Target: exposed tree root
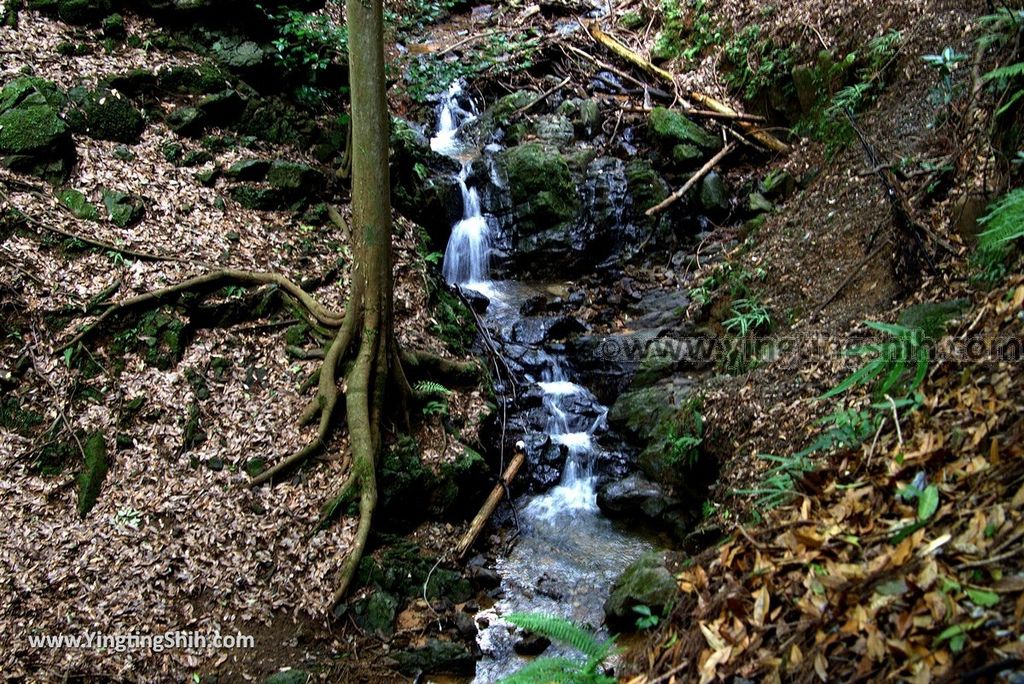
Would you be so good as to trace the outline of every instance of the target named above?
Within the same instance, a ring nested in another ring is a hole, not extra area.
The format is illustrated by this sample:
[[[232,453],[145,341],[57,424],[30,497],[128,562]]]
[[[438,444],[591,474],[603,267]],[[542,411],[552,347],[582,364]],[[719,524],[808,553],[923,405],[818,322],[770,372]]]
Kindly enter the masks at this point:
[[[112,317],[138,308],[155,306],[188,292],[208,292],[230,284],[271,284],[276,285],[300,302],[315,319],[325,326],[336,328],[344,322],[342,316],[325,308],[309,294],[285,276],[277,273],[227,269],[219,269],[169,286],[131,297],[110,306],[95,320],[84,328],[67,342],[59,346],[59,351],[75,346]]]

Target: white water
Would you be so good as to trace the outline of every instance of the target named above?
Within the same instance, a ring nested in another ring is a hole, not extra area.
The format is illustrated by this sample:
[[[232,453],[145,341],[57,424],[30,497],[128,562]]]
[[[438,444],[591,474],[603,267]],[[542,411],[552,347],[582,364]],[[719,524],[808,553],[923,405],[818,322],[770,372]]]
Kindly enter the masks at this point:
[[[602,604],[613,581],[625,566],[649,548],[648,544],[621,532],[599,513],[594,464],[600,449],[594,434],[605,427],[606,410],[589,390],[566,377],[562,361],[539,346],[536,350],[546,366],[541,378],[523,378],[538,384],[547,418],[545,433],[552,445],[565,451],[565,461],[558,486],[521,503],[522,534],[511,552],[497,560],[505,598],[485,613],[491,624],[479,634],[478,642],[485,655],[478,665],[475,682],[489,684],[519,668],[524,662],[513,650],[514,635],[500,616],[514,610],[537,611],[563,616],[598,627],[603,616]],[[483,213],[477,188],[468,186],[472,156],[459,139],[458,128],[475,117],[457,82],[442,96],[436,133],[430,142],[433,150],[461,161],[463,167],[458,177],[464,206],[463,218],[454,225],[444,256],[443,275],[448,283],[477,291],[490,300],[483,322],[500,341],[519,317],[519,307],[526,297],[537,293],[514,281],[498,282],[490,280],[489,260],[491,227]],[[565,585],[555,598],[537,588],[545,577]]]
[[[463,217],[453,228],[445,253],[443,264],[443,275],[448,284],[473,286],[488,280],[490,243],[488,222],[482,215],[480,198],[477,189],[467,186],[471,160],[462,159],[462,168],[458,176],[463,206]],[[471,110],[465,108],[460,104],[463,94],[460,82],[454,82],[442,98],[438,119],[438,128],[430,143],[434,151],[455,158],[461,158],[465,152],[458,137],[459,126],[476,119]]]

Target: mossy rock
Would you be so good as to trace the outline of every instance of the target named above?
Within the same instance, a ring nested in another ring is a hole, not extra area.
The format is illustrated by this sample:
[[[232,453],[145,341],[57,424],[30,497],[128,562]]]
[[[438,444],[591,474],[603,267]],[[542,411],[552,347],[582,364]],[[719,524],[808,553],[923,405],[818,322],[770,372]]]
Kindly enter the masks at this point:
[[[67,188],[58,193],[57,198],[76,218],[88,220],[98,220],[99,214],[97,207],[88,201],[85,195],[81,192],[75,189]]]
[[[678,593],[675,577],[664,567],[662,558],[659,554],[651,553],[644,556],[627,567],[616,581],[608,598],[604,604],[606,622],[616,631],[634,631],[638,614],[633,609],[639,606],[646,606],[653,615],[666,616],[677,597]]]
[[[12,393],[7,393],[5,397],[0,400],[0,427],[26,437],[31,435],[34,428],[42,424],[44,419],[41,414],[23,407],[21,399]]]
[[[308,672],[298,669],[289,669],[282,671],[276,672],[265,679],[263,684],[306,684],[313,680],[313,676]]]
[[[63,41],[56,46],[55,51],[62,56],[81,56],[88,55],[93,53],[93,47],[85,43],[76,43],[69,41]]]
[[[67,119],[75,131],[96,139],[127,143],[136,143],[145,127],[145,121],[140,111],[126,97],[115,91],[103,89],[92,91],[76,88],[69,94],[75,106],[68,114]]]
[[[351,615],[358,626],[365,631],[376,636],[388,637],[394,633],[394,621],[398,610],[399,602],[395,596],[383,590],[377,590],[367,597],[356,602],[351,609]]]
[[[207,95],[200,99],[195,107],[203,114],[207,125],[218,126],[228,126],[236,123],[244,111],[245,102],[236,90],[228,89],[221,92]]]
[[[83,466],[77,480],[78,494],[77,509],[80,517],[84,519],[90,510],[95,506],[109,467],[105,440],[102,432],[95,432],[85,442],[83,446],[85,457]]]
[[[230,76],[216,65],[211,63],[205,63],[195,66],[178,66],[160,70],[157,74],[157,84],[161,90],[169,91],[178,94],[190,94],[194,95],[214,93],[223,91]]]
[[[240,184],[230,188],[229,193],[230,197],[241,206],[250,209],[266,211],[287,210],[296,208],[302,202],[297,202],[292,194],[276,188],[253,184]]]
[[[532,91],[520,90],[522,91],[516,91],[500,98],[490,109],[488,113],[493,122],[498,127],[503,127],[508,125],[511,116],[520,109],[532,103],[539,94]]]
[[[100,81],[102,86],[119,92],[131,97],[139,96],[153,92],[157,86],[157,75],[146,69],[139,68],[122,73],[106,77]]]
[[[469,447],[464,447],[463,453],[455,461],[443,464],[432,488],[431,509],[436,515],[457,518],[464,518],[475,513],[479,503],[492,483],[492,473],[483,456]]]
[[[162,144],[161,147],[161,153],[165,160],[173,164],[177,165],[180,161],[184,154],[185,148],[180,142],[169,141]]]
[[[209,152],[205,150],[190,150],[182,155],[178,163],[179,166],[186,167],[191,167],[200,166],[208,163],[214,161],[214,156]]]
[[[657,173],[649,162],[641,160],[633,160],[626,165],[625,170],[629,194],[632,199],[632,206],[633,214],[639,216],[668,197],[671,191],[666,181]]]
[[[30,76],[24,76],[15,79],[4,86],[0,94],[0,113],[12,108],[34,95],[42,98],[41,100],[37,98],[31,100],[31,104],[47,104],[56,109],[62,109],[67,101],[66,95],[53,83],[41,78]]]
[[[313,142],[319,127],[310,115],[300,111],[289,102],[280,98],[253,98],[248,99],[236,129],[242,133],[273,144],[291,144],[304,145]]]
[[[198,183],[204,187],[213,187],[216,183],[217,178],[221,175],[221,170],[216,167],[215,168],[202,170],[197,172],[193,176]]]
[[[657,139],[666,144],[672,145],[689,144],[705,150],[714,150],[721,147],[721,140],[709,133],[699,125],[691,121],[683,115],[663,107],[656,107],[651,111],[649,119],[650,130]]]
[[[305,163],[280,160],[274,160],[271,164],[266,177],[266,182],[273,187],[282,190],[291,191],[298,195],[312,195],[321,190],[325,182],[325,176],[321,171]]]
[[[258,159],[245,159],[236,162],[231,165],[225,170],[224,175],[228,178],[238,181],[261,181],[265,179],[271,164],[270,160]]]
[[[714,171],[712,171],[705,175],[701,182],[699,197],[702,207],[708,211],[719,211],[729,209],[729,199],[724,180],[721,175]]]
[[[110,0],[57,0],[57,15],[64,22],[76,25],[92,25],[97,24],[112,12],[112,5]]]
[[[774,209],[774,205],[760,192],[752,192],[748,197],[747,208],[751,213],[760,214],[766,213],[771,211]]]
[[[142,199],[136,196],[130,195],[117,191],[102,189],[102,195],[103,203],[111,221],[116,225],[123,228],[138,222],[143,216],[145,211]]]
[[[129,350],[141,353],[147,365],[163,370],[168,370],[176,366],[183,356],[187,345],[187,330],[186,321],[169,308],[165,308],[150,312],[143,316],[137,327],[123,332],[115,336],[113,348],[115,354],[122,354]]]
[[[540,229],[548,229],[573,219],[579,210],[580,201],[576,185],[565,158],[554,148],[537,143],[529,143],[505,150],[498,155],[498,161],[506,176],[514,205],[520,234],[531,234]]]
[[[249,70],[253,70],[266,65],[269,59],[269,55],[257,42],[233,35],[224,37],[216,41],[211,48],[215,60],[226,69],[237,72],[243,72]]]
[[[569,144],[574,138],[575,129],[567,117],[559,114],[538,117],[533,124],[533,130],[535,135],[540,141],[561,147]]]
[[[705,155],[697,146],[689,144],[680,144],[672,146],[671,157],[672,161],[677,165],[683,167],[695,167],[702,161]]]
[[[0,159],[7,168],[36,175],[56,184],[64,182],[68,177],[75,158],[74,146],[69,128],[61,117],[54,102],[60,98],[58,92],[47,87],[47,82],[36,79],[17,79],[0,93]]]
[[[393,657],[397,663],[399,672],[409,676],[414,676],[421,673],[471,676],[475,671],[477,658],[461,643],[428,638],[426,645],[420,648],[396,652]]]
[[[124,17],[117,12],[106,17],[102,22],[101,27],[103,34],[109,38],[120,40],[126,36],[126,27]]]
[[[180,135],[188,137],[198,137],[202,132],[206,124],[206,118],[202,111],[194,107],[188,106],[183,106],[175,109],[165,118],[165,122],[172,131]]]

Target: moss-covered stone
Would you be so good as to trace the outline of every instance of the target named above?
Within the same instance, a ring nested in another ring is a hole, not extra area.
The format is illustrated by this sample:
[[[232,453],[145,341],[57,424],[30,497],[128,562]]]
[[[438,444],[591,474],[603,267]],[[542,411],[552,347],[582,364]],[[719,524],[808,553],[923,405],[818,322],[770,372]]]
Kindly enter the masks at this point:
[[[83,466],[78,478],[78,494],[77,509],[80,517],[84,518],[91,509],[95,506],[108,470],[107,450],[104,435],[100,432],[95,432],[85,442],[83,446],[85,457]]]
[[[133,97],[150,93],[157,88],[157,76],[150,70],[139,68],[122,73],[109,76],[101,80],[102,86],[122,93],[129,97]]]
[[[681,114],[663,107],[657,107],[652,110],[649,120],[650,129],[654,136],[664,143],[673,145],[680,144],[691,144],[703,149],[712,150],[721,147],[721,141]]]
[[[529,143],[508,149],[498,155],[498,161],[505,173],[511,193],[520,232],[524,234],[531,234],[540,229],[547,229],[573,219],[578,211],[580,204],[577,188],[566,161],[556,149],[537,143]]]
[[[17,433],[23,436],[29,436],[34,428],[41,424],[44,419],[42,415],[23,406],[21,399],[8,392],[0,402],[0,427]]]
[[[207,125],[216,126],[229,126],[237,122],[244,110],[245,104],[238,92],[232,89],[228,89],[220,92],[204,96],[195,106],[203,114]]]
[[[642,160],[633,160],[626,165],[625,170],[629,194],[632,199],[632,203],[634,214],[640,215],[648,209],[664,200],[670,193],[670,189],[667,183],[653,168],[649,162]]]
[[[80,25],[97,24],[113,10],[110,0],[57,0],[57,13],[59,18],[66,23]]]
[[[232,164],[225,170],[224,175],[232,180],[243,181],[261,181],[265,179],[271,163],[269,160],[259,159],[243,159]]]
[[[106,17],[102,22],[101,26],[103,34],[109,38],[120,40],[124,38],[126,34],[126,29],[124,17],[117,12]]]
[[[262,210],[285,210],[295,207],[297,203],[290,194],[277,188],[263,186],[255,184],[240,184],[229,188],[229,196],[241,206],[249,209]]]
[[[144,214],[144,204],[141,198],[112,190],[102,189],[102,200],[111,221],[116,225],[123,228],[139,221]]]
[[[95,205],[89,202],[83,193],[75,189],[67,188],[58,193],[57,198],[75,217],[87,220],[98,220],[99,213]]]
[[[145,126],[144,118],[139,110],[124,96],[117,92],[104,89],[93,91],[74,89],[70,95],[75,106],[68,114],[68,120],[76,131],[97,139],[126,143],[137,142]]]
[[[59,114],[58,107],[63,98],[53,85],[40,79],[21,78],[7,85],[0,93],[0,159],[5,167],[43,177],[53,183],[61,183],[68,177],[75,155],[70,130]]]
[[[187,106],[183,106],[175,109],[165,118],[165,122],[171,130],[180,135],[188,137],[196,137],[201,134],[206,123],[205,116],[200,110],[194,107]]]
[[[177,165],[181,159],[184,153],[184,146],[178,142],[170,141],[162,144],[161,147],[161,153],[166,161]]]
[[[196,172],[193,177],[201,185],[205,187],[213,187],[221,173],[220,169],[216,167],[210,169],[206,169]]]
[[[159,89],[179,94],[190,94],[195,95],[219,92],[223,90],[229,78],[228,74],[215,64],[205,63],[194,66],[178,66],[160,70],[156,76]]]
[[[324,173],[305,163],[280,160],[274,160],[267,173],[266,182],[276,189],[291,191],[299,195],[313,195],[321,189],[325,181]]]
[[[400,672],[410,676],[414,676],[420,673],[462,675],[469,676],[475,672],[477,658],[463,644],[435,639],[428,639],[426,645],[420,648],[397,652],[394,656]]]
[[[706,211],[717,211],[724,210],[729,208],[729,199],[724,180],[721,175],[714,171],[710,171],[701,181],[700,192],[699,196],[701,204]]]
[[[222,66],[232,71],[242,72],[256,68],[266,64],[269,56],[260,45],[254,41],[235,35],[223,37],[215,42],[212,47],[213,56]]]
[[[659,554],[650,553],[628,566],[616,581],[608,598],[604,604],[606,622],[614,629],[621,631],[631,631],[635,629],[638,615],[633,609],[639,606],[646,606],[654,614],[664,617],[676,599],[678,591],[674,577],[663,565],[663,560]]]
[[[189,167],[200,166],[213,161],[214,157],[211,153],[205,150],[190,150],[182,155],[178,164],[184,167]]]
[[[394,631],[394,622],[399,603],[395,596],[383,590],[374,591],[369,597],[357,601],[351,608],[351,613],[357,625],[365,631],[371,634],[384,637],[390,636]]]

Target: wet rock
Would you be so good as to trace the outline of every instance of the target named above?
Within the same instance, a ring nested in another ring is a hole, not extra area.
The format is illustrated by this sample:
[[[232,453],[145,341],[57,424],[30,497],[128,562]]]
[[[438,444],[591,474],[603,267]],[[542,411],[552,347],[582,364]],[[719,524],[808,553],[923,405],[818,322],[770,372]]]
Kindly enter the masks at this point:
[[[678,591],[674,577],[663,565],[664,561],[660,555],[651,553],[646,555],[629,566],[616,581],[608,598],[604,604],[605,620],[612,629],[623,631],[632,631],[635,627],[637,615],[633,608],[639,606],[646,606],[653,614],[664,615],[677,596]]]
[[[461,611],[457,611],[454,615],[453,620],[456,629],[460,637],[468,641],[475,640],[478,630],[475,620],[471,615]]]
[[[75,88],[68,93],[73,106],[65,118],[74,131],[96,139],[127,143],[137,142],[145,126],[142,114],[126,97],[115,91],[105,89],[89,90],[82,88]]]
[[[511,192],[518,229],[524,240],[545,230],[554,224],[555,230],[574,217],[579,208],[579,200],[575,184],[565,160],[556,149],[537,143],[528,143],[501,152],[497,158]],[[524,254],[530,254],[530,249],[519,251]]]
[[[466,646],[457,643],[435,639],[428,639],[426,645],[421,648],[406,650],[394,654],[400,673],[410,676],[414,676],[420,673],[461,675],[472,675],[475,671],[477,656],[471,652]]]
[[[655,107],[651,112],[649,120],[649,127],[655,138],[668,145],[692,145],[704,150],[715,150],[721,147],[721,140],[707,132],[703,127],[691,121],[681,114],[663,107]]]
[[[54,184],[62,183],[67,179],[75,159],[75,152],[70,130],[59,114],[59,108],[63,105],[64,97],[52,83],[32,77],[23,77],[10,82],[0,92],[0,161],[5,167],[41,177]]]
[[[485,565],[482,557],[478,557],[480,561],[471,561],[466,571],[470,581],[475,589],[485,591],[495,589],[500,586],[501,579],[497,572]]]
[[[116,225],[123,228],[140,221],[145,211],[143,201],[140,197],[112,190],[102,189],[102,200],[111,221]]]
[[[566,145],[572,141],[574,136],[574,128],[571,122],[564,116],[556,114],[539,117],[534,124],[534,134],[541,141],[561,147]]]
[[[621,480],[609,483],[598,493],[598,503],[602,511],[619,517],[628,516],[644,517],[656,520],[668,505],[667,495],[664,489],[638,475],[634,474]]]
[[[723,177],[715,171],[711,171],[701,180],[700,197],[701,206],[706,210],[711,212],[725,210],[729,208],[729,200]]]
[[[531,632],[524,635],[513,644],[513,648],[516,653],[521,656],[537,656],[544,652],[551,644],[551,640],[543,635]]]
[[[463,217],[461,188],[455,176],[460,171],[458,163],[431,150],[428,139],[410,123],[402,119],[394,118],[391,136],[391,167],[393,202],[398,210],[411,220],[424,227],[437,247],[445,245],[452,225]]]

